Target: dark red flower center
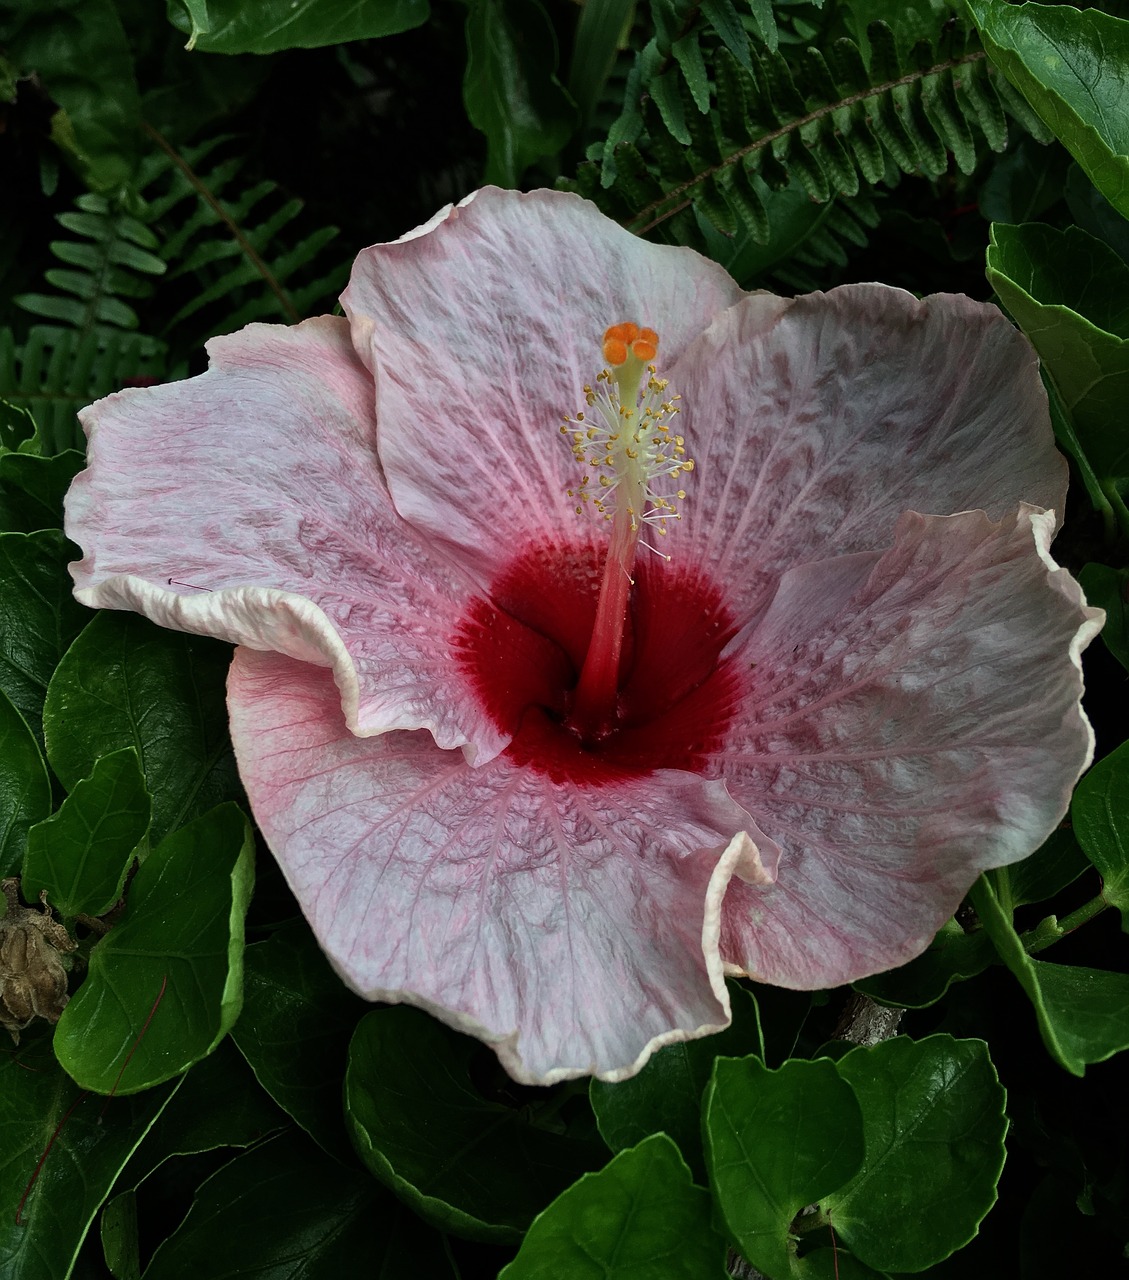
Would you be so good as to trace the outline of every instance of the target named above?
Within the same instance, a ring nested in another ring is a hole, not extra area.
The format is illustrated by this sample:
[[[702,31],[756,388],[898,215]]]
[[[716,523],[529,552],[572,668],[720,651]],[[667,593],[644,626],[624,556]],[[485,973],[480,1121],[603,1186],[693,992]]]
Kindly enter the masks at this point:
[[[589,732],[571,723],[572,697],[592,634],[603,567],[603,552],[595,546],[542,543],[523,550],[496,579],[487,598],[475,599],[460,622],[452,643],[485,711],[499,729],[514,736],[506,754],[518,764],[546,774],[554,780],[592,783],[641,776],[663,767],[702,772],[709,756],[721,746],[742,689],[736,665],[719,657],[736,628],[721,591],[703,570],[649,556],[636,563],[616,701],[598,731]]]

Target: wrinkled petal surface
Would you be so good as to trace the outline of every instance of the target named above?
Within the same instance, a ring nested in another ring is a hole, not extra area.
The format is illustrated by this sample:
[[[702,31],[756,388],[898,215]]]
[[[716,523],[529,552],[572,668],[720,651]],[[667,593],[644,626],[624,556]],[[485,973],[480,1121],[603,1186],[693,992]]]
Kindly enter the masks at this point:
[[[365,734],[400,728],[429,727],[442,746],[472,745],[486,759],[506,745],[452,668],[446,642],[472,589],[463,574],[431,549],[392,509],[377,458],[371,377],[353,353],[346,321],[325,317],[291,328],[257,325],[211,343],[212,367],[198,379],[110,396],[83,413],[89,440],[88,466],[67,495],[67,533],[86,553],[72,568],[78,598],[89,606],[136,609],[162,625],[207,634],[333,668],[350,728]]]
[[[658,328],[664,367],[723,310],[744,295],[725,271],[691,250],[645,243],[575,196],[543,190],[526,194],[487,188],[405,240],[362,251],[342,303],[353,324],[354,341],[376,376],[381,457],[397,509],[416,526],[456,545],[484,586],[513,552],[514,541],[578,528],[578,519],[565,490],[578,481],[577,466],[558,432],[564,416],[584,408],[584,390],[603,365],[602,340],[606,327],[627,320]]]
[[[904,962],[923,950],[981,870],[1023,859],[1041,843],[1066,812],[1073,783],[1091,759],[1092,732],[1080,709],[1080,652],[1100,627],[1103,612],[1086,607],[1076,582],[1049,558],[1053,517],[1026,507],[994,524],[981,512],[934,518],[907,512],[898,522],[894,547],[881,556],[860,555],[814,563],[788,573],[765,616],[732,644],[753,671],[751,694],[715,768],[781,849],[777,883],[757,888],[733,881],[725,902],[722,955],[729,964],[761,980],[792,988],[831,987]]]
[[[791,300],[751,296],[726,312],[666,372],[684,401],[679,427],[698,466],[685,484],[690,497],[662,550],[710,564],[730,592],[730,608],[748,614],[764,603],[784,570],[810,560],[889,547],[896,518],[907,509],[934,515],[981,509],[997,519],[1024,501],[1062,513],[1067,477],[1066,462],[1056,450],[1034,350],[997,309],[957,295],[935,295],[920,302],[907,292],[882,285],[852,285]]]
[[[228,686],[232,733],[241,773],[258,822],[324,949],[348,985],[371,999],[412,1002],[492,1044],[514,1077],[535,1084],[592,1072],[611,1080],[632,1074],[659,1045],[721,1028],[730,1018],[717,947],[722,895],[731,874],[764,880],[755,848],[742,832],[752,824],[719,783],[674,771],[586,794],[513,766],[505,756],[474,769],[457,753],[440,751],[425,733],[397,733],[361,740],[345,732],[328,673],[280,656],[238,649]]]

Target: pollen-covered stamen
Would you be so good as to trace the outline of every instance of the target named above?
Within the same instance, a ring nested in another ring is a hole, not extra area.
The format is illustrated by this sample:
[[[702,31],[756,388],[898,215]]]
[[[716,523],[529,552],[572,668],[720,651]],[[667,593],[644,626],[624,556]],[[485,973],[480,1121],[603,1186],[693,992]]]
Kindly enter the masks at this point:
[[[594,386],[584,386],[587,409],[565,419],[562,429],[583,472],[579,484],[568,492],[580,514],[588,503],[613,526],[589,650],[578,682],[568,723],[585,740],[598,740],[614,728],[621,651],[628,614],[634,562],[644,525],[666,536],[669,520],[681,518],[676,504],[687,496],[677,481],[694,468],[686,454],[684,438],[672,431],[671,424],[679,411],[677,395],[668,393],[668,381],[658,377],[654,362],[659,340],[656,331],[630,323],[611,326],[604,334],[603,355],[608,364],[597,376]]]

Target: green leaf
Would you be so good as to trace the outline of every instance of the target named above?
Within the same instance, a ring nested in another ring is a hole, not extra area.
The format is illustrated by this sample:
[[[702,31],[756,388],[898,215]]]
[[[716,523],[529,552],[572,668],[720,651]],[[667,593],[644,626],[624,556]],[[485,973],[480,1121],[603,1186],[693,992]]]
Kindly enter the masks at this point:
[[[0,1054],[0,1206],[0,1275],[27,1280],[56,1280],[69,1275],[89,1226],[118,1174],[177,1088],[177,1082],[129,1099],[105,1099],[83,1095],[59,1067],[52,1056],[50,1037],[26,1035],[18,1051]],[[53,1136],[54,1141],[16,1222],[17,1206]]]
[[[1129,932],[1129,742],[1124,744],[1095,764],[1078,784],[1071,803],[1071,818],[1075,834],[1085,854],[1103,877],[1102,897],[1121,911],[1123,931]]]
[[[1029,101],[1037,113],[1074,156],[1093,182],[1122,214],[1129,216],[1129,57],[1129,23],[1096,10],[1079,11],[1066,5],[1006,4],[996,0],[969,0],[968,6],[990,58]]]
[[[866,1152],[866,1166],[845,1186],[825,1197],[820,1204],[838,1234],[861,1261],[883,1271],[920,1271],[940,1261],[970,1241],[997,1198],[996,1187],[1005,1162],[1005,1095],[984,1042],[934,1035],[917,1042],[901,1037],[853,1050],[838,1062],[839,1073],[852,1087],[862,1109]]]
[[[711,1228],[709,1192],[692,1184],[691,1174],[671,1139],[658,1133],[616,1156],[602,1171],[586,1174],[534,1220],[514,1261],[502,1270],[498,1280],[554,1280],[565,1275],[571,1280],[640,1280],[644,1277],[683,1280],[725,1276],[726,1242]]]
[[[116,1190],[135,1189],[168,1159],[229,1147],[246,1148],[288,1125],[286,1116],[269,1098],[229,1037],[222,1040],[214,1052],[191,1067],[173,1098],[134,1153],[116,1183]]]
[[[0,397],[0,454],[8,450],[16,451],[21,443],[35,436],[36,426],[33,415],[25,408],[15,405]]]
[[[32,534],[9,533],[0,535],[0,688],[11,700],[38,737],[42,735],[42,710],[49,679],[75,636],[92,615],[74,600],[71,580],[66,568],[74,550],[60,532],[46,530]]]
[[[1086,1064],[1101,1062],[1129,1046],[1129,975],[1039,961],[1028,956],[1008,914],[1004,911],[988,878],[982,875],[971,891],[972,900],[1002,959],[1014,973],[1033,1004],[1044,1043],[1055,1060],[1073,1075],[1084,1076]]]
[[[928,1007],[940,999],[953,983],[975,977],[996,961],[996,952],[990,939],[981,931],[966,933],[956,921],[950,921],[939,932],[930,947],[920,956],[899,968],[855,983],[854,989],[886,1005],[918,1009]]]
[[[23,871],[23,892],[29,901],[45,890],[52,905],[66,918],[83,913],[95,917],[103,915],[119,900],[134,852],[148,830],[151,806],[135,749],[125,748],[99,760],[89,777],[80,781],[55,814],[30,829]]]
[[[296,48],[313,48],[394,34],[422,25],[429,17],[429,0],[329,0],[206,0],[167,0],[168,19],[176,28],[190,36],[188,48],[211,53],[234,54],[248,53],[265,54]]]
[[[0,878],[19,874],[25,856],[28,828],[49,816],[52,806],[51,785],[41,751],[28,725],[7,696],[0,690]]]
[[[353,1159],[342,1111],[341,1090],[351,1033],[368,1005],[350,992],[332,970],[304,921],[277,930],[270,938],[247,948],[244,958],[244,1006],[231,1036],[269,1095],[329,1153],[345,1160]]]
[[[1089,863],[1076,838],[1075,832],[1064,826],[1053,832],[1036,852],[1021,862],[1007,868],[1011,900],[1013,907],[1042,902],[1053,897],[1085,872]]]
[[[0,455],[0,509],[6,525],[12,530],[29,533],[44,529],[61,529],[63,521],[63,499],[74,477],[85,465],[84,455],[76,449],[66,449],[61,453],[50,456],[36,456],[28,451]]]
[[[731,1027],[716,1035],[671,1044],[657,1051],[637,1075],[614,1085],[594,1079],[588,1089],[601,1137],[616,1153],[636,1145],[649,1135],[663,1132],[673,1139],[701,1185],[706,1181],[701,1132],[701,1101],[717,1056],[763,1055],[758,1012],[752,993],[732,982],[729,987],[733,1016]]]
[[[201,1185],[185,1220],[155,1251],[144,1280],[180,1280],[194,1276],[217,1280],[253,1275],[261,1280],[339,1280],[343,1277],[379,1277],[383,1280],[442,1280],[455,1274],[442,1240],[373,1184],[368,1175],[345,1168],[320,1151],[306,1136],[292,1129],[225,1164]]]
[[[1014,226],[993,224],[987,260],[987,277],[1003,302],[1035,346],[1061,396],[1081,444],[1102,480],[1129,477],[1129,435],[1121,429],[1121,415],[1129,394],[1129,268],[1105,243],[1074,227],[1062,232],[1041,224]]]
[[[156,843],[176,827],[240,793],[226,726],[225,681],[231,648],[211,640],[161,629],[134,614],[107,611],[97,614],[70,647],[51,679],[44,709],[44,731],[49,762],[68,790],[89,774],[100,757],[125,747],[136,747],[152,798],[151,842]]]
[[[1078,578],[1089,603],[1106,611],[1107,617],[1101,635],[1105,646],[1122,665],[1129,670],[1129,568],[1118,569],[1091,562],[1083,567]]]
[[[428,1222],[471,1239],[515,1243],[539,1211],[583,1173],[600,1166],[608,1154],[602,1145],[540,1127],[536,1113],[485,1099],[472,1085],[470,1070],[475,1055],[489,1052],[470,1039],[459,1035],[418,1010],[400,1005],[372,1011],[360,1022],[353,1037],[345,1083],[346,1111],[358,1153],[371,1172]]]
[[[5,52],[25,75],[38,74],[46,91],[61,108],[52,119],[52,140],[72,158],[93,190],[112,190],[129,181],[137,164],[141,134],[140,105],[132,52],[115,5],[109,0],[53,0],[48,4],[29,4],[21,0],[0,0],[0,24]]]
[[[773,1072],[753,1058],[717,1060],[704,1105],[706,1159],[717,1202],[729,1232],[746,1258],[774,1280],[794,1274],[795,1247],[791,1224],[802,1209],[839,1189],[860,1170],[864,1156],[863,1118],[856,1096],[830,1060],[792,1060]]]
[[[553,28],[538,0],[471,0],[466,23],[467,63],[463,86],[464,105],[471,123],[487,136],[487,159],[484,182],[514,188],[527,167],[539,158],[557,153],[572,134],[576,121],[576,108],[556,76],[557,52]]]
[[[1059,146],[1042,146],[1029,137],[1021,137],[1015,147],[996,161],[989,176],[981,188],[979,200],[980,213],[991,222],[1016,224],[1034,221],[1056,202],[1062,199],[1068,171],[1072,167],[1068,153]]]
[[[249,823],[236,805],[223,805],[171,835],[147,857],[130,886],[125,917],[91,950],[88,975],[65,1009],[55,1033],[55,1052],[62,1066],[84,1087],[103,1093],[133,1093],[178,1075],[214,1049],[238,1017],[242,1000],[243,922],[253,883],[253,840]]]

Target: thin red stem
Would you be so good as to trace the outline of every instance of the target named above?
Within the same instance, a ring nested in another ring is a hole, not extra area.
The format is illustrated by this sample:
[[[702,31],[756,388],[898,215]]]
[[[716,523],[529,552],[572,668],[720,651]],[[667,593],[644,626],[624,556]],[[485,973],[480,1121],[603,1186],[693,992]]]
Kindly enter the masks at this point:
[[[622,651],[633,581],[631,576],[638,544],[638,528],[633,528],[630,516],[625,512],[617,515],[605,564],[591,640],[579,681],[576,688],[568,725],[585,740],[599,740],[614,728]]]

